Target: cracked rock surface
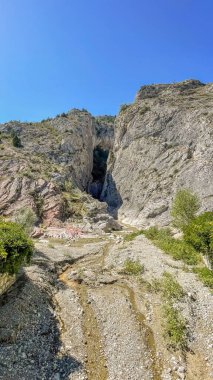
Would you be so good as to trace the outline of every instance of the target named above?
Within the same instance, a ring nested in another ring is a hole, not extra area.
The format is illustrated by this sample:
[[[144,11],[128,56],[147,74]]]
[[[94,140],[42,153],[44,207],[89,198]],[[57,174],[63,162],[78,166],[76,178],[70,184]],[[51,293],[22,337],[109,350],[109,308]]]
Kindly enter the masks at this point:
[[[108,170],[102,195],[102,199],[106,201],[123,222],[141,227],[156,224],[167,225],[170,219],[169,212],[172,200],[178,188],[188,188],[197,194],[202,203],[201,211],[213,211],[213,83],[204,85],[196,79],[173,84],[143,86],[139,91],[133,104],[122,106],[115,123],[115,139],[114,146],[108,161]]]

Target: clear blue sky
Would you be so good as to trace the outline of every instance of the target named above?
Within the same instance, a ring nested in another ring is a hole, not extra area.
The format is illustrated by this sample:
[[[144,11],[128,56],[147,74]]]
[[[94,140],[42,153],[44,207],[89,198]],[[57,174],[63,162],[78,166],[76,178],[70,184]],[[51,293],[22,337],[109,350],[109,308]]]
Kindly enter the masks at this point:
[[[87,108],[92,114],[116,114],[120,104],[132,102],[136,92],[142,84],[172,82],[192,78],[207,82],[213,81],[213,0],[0,0],[0,123],[11,119],[26,120],[37,120],[60,113],[74,107],[79,108]]]

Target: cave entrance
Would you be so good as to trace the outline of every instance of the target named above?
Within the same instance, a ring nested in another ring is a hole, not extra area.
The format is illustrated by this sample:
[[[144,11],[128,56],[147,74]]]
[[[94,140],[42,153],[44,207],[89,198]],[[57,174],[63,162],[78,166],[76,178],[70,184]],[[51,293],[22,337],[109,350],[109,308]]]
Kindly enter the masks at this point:
[[[98,146],[94,149],[93,154],[93,169],[91,175],[92,175],[92,179],[89,186],[88,192],[96,199],[100,199],[103,187],[107,169],[107,161],[109,153],[109,150],[104,149],[99,146]]]

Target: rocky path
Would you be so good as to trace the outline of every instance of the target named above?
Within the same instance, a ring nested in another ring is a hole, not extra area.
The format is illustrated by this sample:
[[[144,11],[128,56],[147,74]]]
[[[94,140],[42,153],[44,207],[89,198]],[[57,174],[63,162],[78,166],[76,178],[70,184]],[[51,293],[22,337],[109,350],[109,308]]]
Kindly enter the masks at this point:
[[[104,237],[82,239],[69,245],[57,242],[49,244],[44,240],[37,243],[37,252],[30,267],[28,267],[8,293],[0,298],[0,380],[60,380],[64,379],[83,380],[172,380],[183,379],[190,380],[211,379],[212,353],[212,329],[211,320],[213,308],[212,297],[208,289],[203,287],[196,279],[194,274],[184,271],[181,263],[175,262],[152,245],[142,236],[129,243],[124,243],[121,238],[115,235],[104,235]],[[164,271],[172,273],[183,287],[187,294],[180,306],[184,316],[188,322],[188,352],[172,351],[164,337],[160,295],[152,291],[150,285],[155,278],[161,278]],[[144,273],[137,277],[124,274],[123,270],[124,262],[127,258],[140,261],[145,268]]]

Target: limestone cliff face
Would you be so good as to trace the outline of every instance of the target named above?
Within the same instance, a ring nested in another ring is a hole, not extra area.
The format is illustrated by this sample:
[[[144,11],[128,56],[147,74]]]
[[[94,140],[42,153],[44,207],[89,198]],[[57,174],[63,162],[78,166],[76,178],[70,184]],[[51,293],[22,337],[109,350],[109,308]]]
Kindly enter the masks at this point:
[[[40,123],[29,123],[11,122],[0,125],[0,214],[9,216],[22,207],[29,206],[34,209],[42,222],[51,224],[55,221],[65,220],[74,215],[82,216],[86,207],[86,190],[90,192],[108,203],[110,209],[124,222],[143,227],[155,224],[165,225],[169,224],[171,203],[178,188],[189,188],[198,195],[202,203],[201,211],[213,209],[213,84],[204,85],[198,81],[191,80],[175,84],[167,84],[144,86],[139,91],[133,104],[123,106],[115,121],[113,116],[104,116],[94,117],[86,111],[76,109],[52,119],[47,119]],[[22,147],[13,147],[11,132],[20,138]],[[106,178],[104,183],[105,166],[108,151],[110,151]]]
[[[108,163],[108,170],[103,191],[102,197],[124,222],[142,226],[146,226],[155,224],[168,225],[170,218],[169,213],[172,200],[178,188],[189,188],[198,195],[202,203],[202,210],[213,210],[213,84],[206,85],[194,80],[190,80],[179,83],[145,86],[140,89],[133,104],[122,107],[115,123],[115,141],[113,150],[110,155]]]
[[[114,142],[114,124],[115,118],[114,116],[110,116],[104,115],[106,116],[99,116],[95,117],[96,127],[96,145],[100,146],[101,148],[105,150],[109,150],[113,148]]]
[[[107,125],[104,124],[106,117],[104,117],[100,120],[96,120],[89,112],[74,109],[66,114],[63,114],[53,119],[48,119],[40,123],[29,123],[11,122],[0,125],[0,213],[4,215],[11,215],[18,209],[27,206],[33,208],[42,221],[51,223],[55,220],[62,220],[72,214],[72,210],[68,210],[68,206],[72,203],[72,194],[77,189],[86,190],[91,179],[91,175],[93,164],[93,150],[95,146],[100,145],[108,147],[111,143],[113,132],[113,126],[114,120],[108,120],[109,137],[107,131]],[[20,139],[22,147],[14,147],[12,141],[11,133],[15,133]],[[76,202],[76,195],[73,196]]]

